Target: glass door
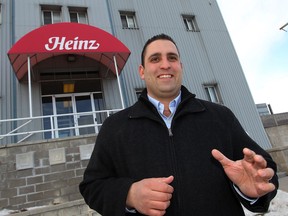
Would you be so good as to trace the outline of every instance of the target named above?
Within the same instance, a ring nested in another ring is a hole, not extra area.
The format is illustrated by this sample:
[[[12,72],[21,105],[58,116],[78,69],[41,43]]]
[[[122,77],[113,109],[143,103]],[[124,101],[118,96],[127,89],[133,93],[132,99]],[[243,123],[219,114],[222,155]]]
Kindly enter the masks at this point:
[[[85,93],[81,93],[63,94],[53,95],[42,97],[43,115],[48,117],[43,120],[44,128],[52,131],[44,132],[45,139],[53,138],[57,138],[81,135],[98,133],[99,132],[97,123],[101,125],[108,115],[103,113],[94,111],[100,111],[104,109],[104,104],[102,96],[102,92],[89,92]],[[53,119],[47,116],[53,115]]]
[[[90,93],[85,95],[76,95],[74,96],[75,102],[75,113],[77,113],[75,117],[76,129],[76,135],[92,134],[96,132],[95,130],[94,121],[96,121],[95,114],[91,112],[93,111],[92,105],[92,101]],[[91,125],[92,126],[88,126],[87,128],[87,125]],[[81,126],[85,126],[85,127],[81,127]]]
[[[74,136],[76,135],[74,127],[75,127],[75,124],[73,112],[74,111],[73,107],[73,103],[72,96],[64,95],[66,96],[56,96],[54,99],[54,109],[56,113],[54,113],[58,116],[54,120],[55,127],[56,131],[56,137],[65,137]]]

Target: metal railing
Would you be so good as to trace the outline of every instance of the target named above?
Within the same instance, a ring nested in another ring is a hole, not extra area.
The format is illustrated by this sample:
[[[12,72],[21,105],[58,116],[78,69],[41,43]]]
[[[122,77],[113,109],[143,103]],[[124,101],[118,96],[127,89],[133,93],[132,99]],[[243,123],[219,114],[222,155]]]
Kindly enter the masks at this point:
[[[75,113],[71,113],[55,115],[50,115],[31,117],[12,119],[0,120],[0,146],[12,143],[19,143],[25,141],[37,140],[50,139],[73,136],[88,134],[94,133],[97,134],[105,119],[111,115],[121,110],[122,109],[115,109],[111,110],[106,110],[86,112]],[[79,120],[84,119],[84,122],[80,123]]]

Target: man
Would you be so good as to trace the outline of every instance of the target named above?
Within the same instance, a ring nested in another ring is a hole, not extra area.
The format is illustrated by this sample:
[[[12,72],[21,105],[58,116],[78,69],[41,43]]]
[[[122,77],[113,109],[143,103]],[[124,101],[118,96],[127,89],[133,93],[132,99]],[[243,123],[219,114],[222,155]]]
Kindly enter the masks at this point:
[[[226,107],[198,99],[182,85],[182,65],[178,49],[173,39],[164,34],[153,36],[146,43],[141,54],[142,62],[139,68],[140,77],[145,81],[147,87],[133,106],[111,116],[105,121],[97,138],[96,144],[82,181],[80,185],[80,190],[87,204],[104,216],[144,215],[157,216],[163,215],[172,216],[185,216],[192,215],[203,216],[216,215],[223,216],[227,215],[240,216],[244,215],[240,202],[251,211],[260,212],[266,212],[270,202],[276,194],[278,186],[278,180],[276,174],[276,166],[270,156],[247,135],[232,112]]]

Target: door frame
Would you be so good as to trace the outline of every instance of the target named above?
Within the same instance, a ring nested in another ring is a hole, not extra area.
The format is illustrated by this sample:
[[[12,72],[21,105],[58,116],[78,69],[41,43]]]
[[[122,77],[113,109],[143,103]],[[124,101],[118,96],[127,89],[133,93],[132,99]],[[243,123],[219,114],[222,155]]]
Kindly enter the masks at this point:
[[[54,126],[55,130],[54,135],[56,138],[60,138],[59,133],[58,118],[59,114],[57,113],[56,100],[58,98],[70,97],[71,99],[72,107],[72,111],[71,115],[73,115],[74,132],[76,136],[77,136],[81,135],[79,129],[78,118],[80,118],[83,114],[81,116],[81,111],[80,114],[77,110],[76,101],[77,100],[76,97],[81,96],[90,96],[91,109],[93,109],[91,111],[87,111],[87,112],[91,112],[91,114],[93,117],[94,126],[95,130],[94,132],[96,133],[100,132],[98,131],[96,115],[95,111],[94,99],[93,94],[98,93],[103,93],[101,92],[86,92],[84,93],[74,93],[62,94],[58,94],[52,95],[52,101],[53,111],[53,115],[57,117],[54,118]],[[86,116],[87,114],[87,113],[85,114]]]

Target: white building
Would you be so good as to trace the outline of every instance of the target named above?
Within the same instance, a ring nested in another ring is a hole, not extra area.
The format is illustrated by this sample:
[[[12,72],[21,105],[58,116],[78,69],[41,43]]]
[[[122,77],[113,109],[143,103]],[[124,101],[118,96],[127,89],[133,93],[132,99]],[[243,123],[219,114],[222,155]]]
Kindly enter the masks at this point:
[[[132,104],[137,100],[137,95],[145,86],[138,74],[138,66],[140,62],[140,53],[146,40],[155,34],[166,33],[174,39],[179,47],[184,68],[184,85],[200,98],[223,104],[234,112],[247,132],[265,149],[272,148],[266,135],[236,53],[218,6],[216,0],[137,0],[27,0],[23,1],[7,0],[0,0],[0,51],[1,55],[0,88],[0,144],[13,143],[28,140],[36,140],[97,133],[102,123],[108,115]]]
[[[271,108],[270,104],[262,103],[260,104],[256,104],[256,107],[260,116],[266,115],[270,115],[273,114],[272,108]]]

